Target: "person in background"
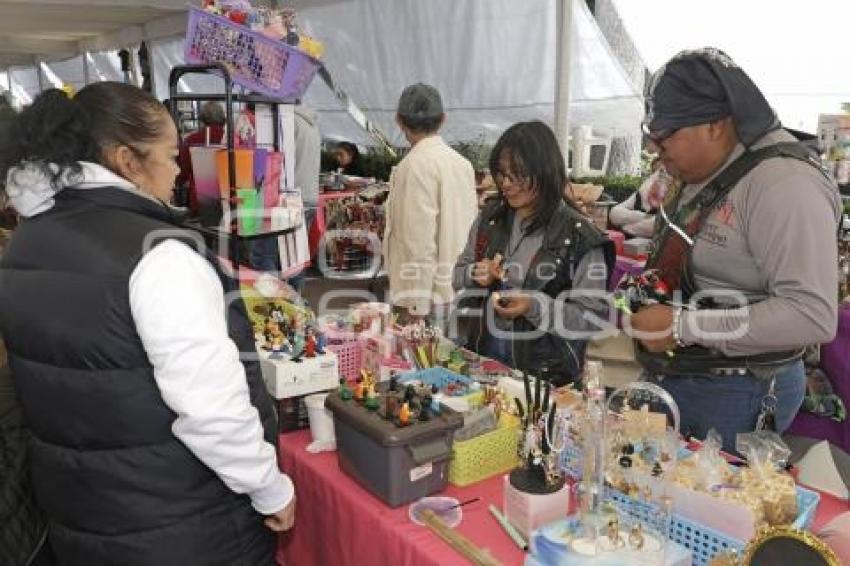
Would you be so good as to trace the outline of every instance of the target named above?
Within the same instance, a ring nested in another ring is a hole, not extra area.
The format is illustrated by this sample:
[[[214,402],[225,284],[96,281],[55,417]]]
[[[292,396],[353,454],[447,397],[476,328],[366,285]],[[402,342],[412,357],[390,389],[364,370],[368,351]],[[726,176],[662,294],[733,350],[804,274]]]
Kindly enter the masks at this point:
[[[398,102],[396,121],[412,148],[391,173],[389,194],[386,206],[386,226],[383,251],[389,278],[390,300],[404,319],[430,316],[438,320],[444,320],[453,298],[452,269],[457,258],[463,249],[466,236],[478,211],[474,172],[470,162],[445,143],[438,133],[445,121],[441,96],[433,86],[420,83],[405,87]]]
[[[217,145],[224,143],[224,137],[226,117],[224,108],[219,102],[209,101],[202,104],[198,115],[199,129],[186,135],[180,147],[179,162],[180,172],[175,182],[176,187],[187,187],[189,208],[193,214],[198,214],[197,196],[193,180],[190,147],[196,146]]]
[[[0,176],[7,179],[5,190],[23,219],[0,260],[0,330],[5,340],[13,379],[32,437],[32,480],[35,494],[49,521],[48,543],[62,566],[98,566],[119,563],[145,564],[266,565],[273,563],[277,531],[288,530],[294,522],[295,495],[292,481],[279,471],[276,457],[277,419],[257,362],[239,355],[254,351],[253,331],[235,282],[223,273],[215,256],[202,249],[195,233],[180,229],[178,211],[165,204],[172,198],[179,141],[175,125],[163,106],[148,93],[128,84],[100,81],[81,90],[72,100],[56,88],[43,92],[14,122],[11,141],[0,150]]]
[[[783,128],[762,93],[742,69],[722,51],[709,48],[678,53],[649,82],[645,130],[665,169],[684,184],[664,202],[663,227],[658,233],[646,268],[655,269],[671,291],[680,291],[687,309],[659,304],[643,307],[627,321],[641,344],[637,356],[648,376],[668,391],[681,409],[681,432],[703,439],[712,427],[721,434],[725,451],[735,451],[736,435],[764,427],[780,433],[789,426],[804,398],[805,378],[801,356],[806,345],[831,341],[837,328],[837,227],[842,211],[835,183],[824,174],[816,157]]]
[[[491,153],[490,168],[500,192],[499,198],[485,207],[472,225],[466,245],[454,268],[453,285],[458,292],[457,322],[462,326],[460,340],[467,347],[479,353],[549,380],[558,387],[576,381],[582,369],[587,338],[566,335],[559,330],[586,333],[601,330],[584,316],[591,312],[607,320],[606,283],[614,261],[614,245],[562,195],[567,181],[565,163],[553,132],[542,121],[516,123],[502,134]],[[561,293],[572,290],[587,294],[581,297],[565,299]],[[482,315],[490,309],[495,313],[494,326]],[[470,317],[464,307],[474,307],[481,314]],[[521,336],[517,333],[533,333],[537,335]]]
[[[357,146],[352,142],[342,141],[337,143],[333,153],[338,170],[343,174],[348,176],[365,177],[366,173],[364,169],[363,159]]]
[[[637,190],[625,200],[612,208],[609,217],[609,222],[629,237],[638,237],[651,238],[654,232],[655,221],[658,209],[674,180],[662,166],[660,159],[656,157],[652,162],[650,176],[645,179]]]

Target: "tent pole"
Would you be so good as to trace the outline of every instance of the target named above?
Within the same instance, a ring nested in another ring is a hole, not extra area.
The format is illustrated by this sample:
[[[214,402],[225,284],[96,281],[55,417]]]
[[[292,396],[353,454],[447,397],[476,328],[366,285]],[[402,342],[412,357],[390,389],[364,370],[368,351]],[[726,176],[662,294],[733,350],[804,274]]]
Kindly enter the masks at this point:
[[[84,85],[88,85],[90,81],[90,74],[88,58],[89,58],[89,52],[85,51],[82,55]]]
[[[554,129],[557,140],[562,150],[564,158],[568,163],[569,143],[569,98],[571,49],[571,28],[573,5],[573,0],[555,0],[556,4],[556,71],[554,117]]]
[[[42,73],[41,64],[35,57],[34,59],[34,65],[36,70],[38,82],[39,92],[41,94],[44,90],[43,77]]]

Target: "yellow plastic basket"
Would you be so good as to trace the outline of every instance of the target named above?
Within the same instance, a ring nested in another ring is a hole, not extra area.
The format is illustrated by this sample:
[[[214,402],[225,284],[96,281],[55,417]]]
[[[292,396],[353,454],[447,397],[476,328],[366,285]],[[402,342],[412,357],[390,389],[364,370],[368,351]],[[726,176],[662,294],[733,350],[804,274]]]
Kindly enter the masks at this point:
[[[517,446],[520,422],[518,418],[504,412],[500,417],[499,425],[497,429],[466,441],[454,442],[453,447],[452,458],[449,469],[449,482],[454,485],[462,487],[510,470],[519,465],[517,453]]]

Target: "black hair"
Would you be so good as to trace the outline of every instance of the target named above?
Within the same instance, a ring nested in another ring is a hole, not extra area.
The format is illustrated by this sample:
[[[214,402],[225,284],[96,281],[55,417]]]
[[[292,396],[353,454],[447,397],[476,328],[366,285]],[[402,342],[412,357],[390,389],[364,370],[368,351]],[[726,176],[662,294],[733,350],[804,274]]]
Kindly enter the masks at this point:
[[[440,114],[436,116],[424,117],[413,117],[397,114],[398,119],[404,127],[414,133],[425,134],[432,134],[439,130],[444,114]]]
[[[337,144],[336,149],[343,149],[352,156],[352,161],[356,160],[361,156],[357,145],[351,142],[342,141]]]
[[[108,166],[105,160],[107,149],[117,145],[129,146],[136,154],[145,155],[136,145],[143,143],[152,143],[162,135],[168,114],[160,102],[149,93],[134,86],[116,82],[98,82],[83,88],[72,100],[61,90],[51,89],[39,94],[31,105],[21,112],[10,125],[9,134],[0,148],[0,177],[5,178],[10,169],[25,163],[41,170],[55,187],[63,176],[81,174],[80,161],[89,161]]]
[[[554,212],[564,200],[564,190],[568,181],[564,158],[553,131],[541,121],[517,122],[510,127],[500,136],[491,153],[489,163],[491,172],[495,175],[501,172],[499,162],[502,155],[506,154],[511,164],[512,174],[528,177],[532,187],[536,188],[539,195],[536,208],[526,232],[530,232],[548,224]],[[510,208],[501,193],[500,187],[500,198],[506,211]]]

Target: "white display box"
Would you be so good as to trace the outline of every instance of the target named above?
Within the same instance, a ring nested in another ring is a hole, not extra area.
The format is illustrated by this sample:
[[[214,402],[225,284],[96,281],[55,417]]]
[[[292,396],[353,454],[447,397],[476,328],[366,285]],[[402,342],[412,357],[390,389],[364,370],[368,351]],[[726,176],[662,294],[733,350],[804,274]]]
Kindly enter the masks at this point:
[[[271,358],[269,352],[259,351],[260,363],[263,376],[270,394],[276,399],[281,399],[329,390],[339,386],[339,369],[337,355],[330,351],[312,358],[302,357],[300,362],[291,361],[287,356],[276,358]]]

